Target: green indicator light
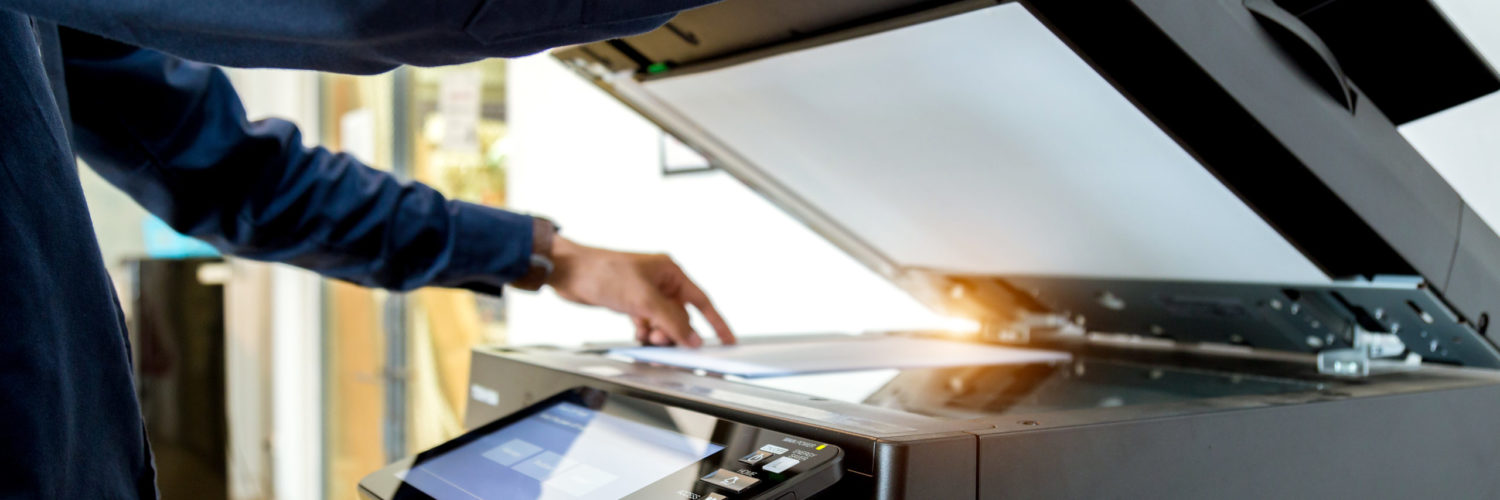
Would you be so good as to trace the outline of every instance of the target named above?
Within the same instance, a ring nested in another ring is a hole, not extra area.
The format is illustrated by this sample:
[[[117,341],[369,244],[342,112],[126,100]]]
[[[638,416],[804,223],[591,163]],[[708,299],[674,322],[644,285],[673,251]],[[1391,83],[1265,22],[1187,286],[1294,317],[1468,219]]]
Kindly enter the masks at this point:
[[[658,62],[653,64],[652,64],[646,68],[647,74],[656,74],[664,72],[668,70],[668,65],[664,62]]]

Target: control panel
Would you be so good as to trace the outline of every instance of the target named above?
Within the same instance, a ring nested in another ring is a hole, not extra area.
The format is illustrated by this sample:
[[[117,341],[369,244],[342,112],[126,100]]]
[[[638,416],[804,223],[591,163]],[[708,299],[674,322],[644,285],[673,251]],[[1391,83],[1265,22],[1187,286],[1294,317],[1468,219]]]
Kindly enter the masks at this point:
[[[843,451],[836,446],[651,401],[582,387],[566,391],[471,431],[431,449],[402,460],[364,478],[360,484],[363,497],[380,500],[413,499],[597,500],[634,499],[684,499],[688,500],[745,499],[790,500],[809,498],[841,479]]]

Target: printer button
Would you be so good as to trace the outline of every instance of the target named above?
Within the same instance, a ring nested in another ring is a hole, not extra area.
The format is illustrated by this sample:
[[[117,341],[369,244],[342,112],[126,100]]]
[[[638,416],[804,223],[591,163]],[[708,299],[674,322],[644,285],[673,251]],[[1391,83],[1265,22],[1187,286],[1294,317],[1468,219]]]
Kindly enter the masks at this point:
[[[748,465],[756,465],[772,457],[773,453],[763,450],[759,450],[739,459],[739,461]]]
[[[786,453],[791,450],[787,448],[770,444],[766,444],[760,448],[760,451],[763,451],[778,455]]]
[[[707,476],[703,476],[700,480],[716,486],[738,492],[748,488],[759,482],[758,479],[721,468]]]
[[[774,473],[782,473],[800,463],[800,461],[789,457],[781,457],[767,464],[762,466],[762,469]]]

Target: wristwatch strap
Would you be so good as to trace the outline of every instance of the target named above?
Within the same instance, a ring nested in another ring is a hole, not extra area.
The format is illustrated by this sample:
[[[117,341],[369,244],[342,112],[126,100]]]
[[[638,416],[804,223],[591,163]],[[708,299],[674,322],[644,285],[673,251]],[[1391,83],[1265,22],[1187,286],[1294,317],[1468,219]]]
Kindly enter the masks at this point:
[[[541,217],[533,217],[532,251],[528,270],[522,277],[510,284],[514,288],[530,291],[537,291],[547,283],[554,269],[554,263],[552,257],[553,239],[560,229],[552,221]]]

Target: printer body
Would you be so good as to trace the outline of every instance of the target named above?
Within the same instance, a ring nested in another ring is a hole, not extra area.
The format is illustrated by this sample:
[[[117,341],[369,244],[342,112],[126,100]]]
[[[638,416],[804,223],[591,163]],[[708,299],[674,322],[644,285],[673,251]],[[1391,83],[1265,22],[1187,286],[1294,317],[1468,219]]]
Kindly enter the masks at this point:
[[[1303,2],[1298,0],[1100,0],[1096,1],[730,0],[688,12],[650,34],[556,50],[555,57],[934,310],[978,322],[960,341],[1069,352],[1072,361],[1042,364],[890,369],[748,378],[639,362],[602,348],[486,347],[474,350],[466,425],[474,428],[562,391],[585,385],[838,445],[845,452],[843,480],[816,498],[1500,498],[1500,331],[1488,324],[1500,310],[1500,237],[1398,129],[1500,89],[1495,72],[1429,0]],[[880,332],[861,335],[745,340],[750,343],[857,342],[889,336],[956,336],[952,333]]]

